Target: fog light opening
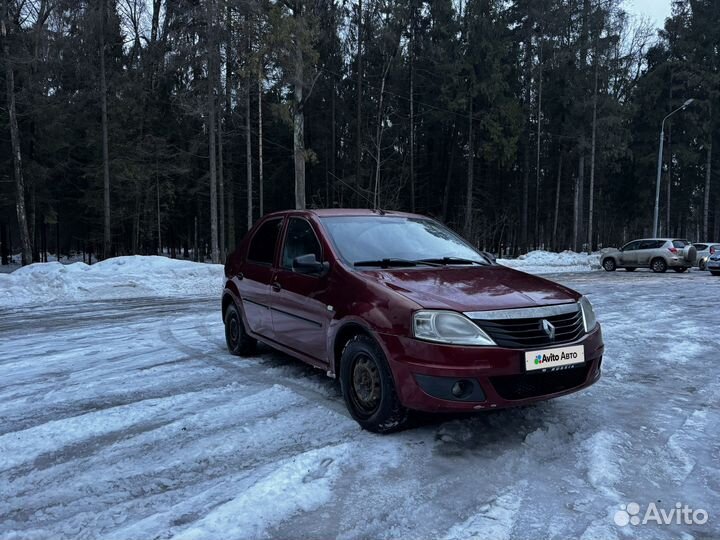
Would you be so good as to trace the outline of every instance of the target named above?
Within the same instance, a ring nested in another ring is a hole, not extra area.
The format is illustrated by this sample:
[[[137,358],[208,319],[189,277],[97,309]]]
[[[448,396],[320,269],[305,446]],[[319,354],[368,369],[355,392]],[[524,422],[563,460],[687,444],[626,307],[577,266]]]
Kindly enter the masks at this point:
[[[471,394],[473,389],[473,385],[471,381],[465,380],[459,380],[453,384],[451,391],[454,397],[461,399]]]

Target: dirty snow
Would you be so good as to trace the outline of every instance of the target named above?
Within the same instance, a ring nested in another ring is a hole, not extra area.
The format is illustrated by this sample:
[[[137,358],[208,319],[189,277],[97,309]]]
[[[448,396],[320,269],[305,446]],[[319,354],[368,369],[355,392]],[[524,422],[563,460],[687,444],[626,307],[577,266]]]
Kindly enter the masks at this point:
[[[65,264],[57,262],[37,263],[20,268],[9,274],[0,274],[0,308],[7,307],[52,303],[60,301],[85,301],[108,299],[165,296],[178,297],[219,295],[223,285],[223,266],[180,260],[157,256],[125,256],[108,259],[91,265],[80,262]]]
[[[713,291],[720,281],[703,272],[656,275],[649,272],[557,274],[553,278],[589,296],[595,306],[607,340],[603,379],[586,391],[529,407],[464,416],[421,416],[413,429],[383,437],[364,432],[348,417],[336,383],[321,372],[262,346],[254,358],[239,359],[226,353],[213,269],[195,270],[195,297],[160,295],[173,272],[182,273],[171,261],[139,290],[155,296],[56,303],[0,310],[0,520],[0,538],[185,538],[190,539],[317,538],[540,539],[544,538],[625,539],[720,538],[720,428],[716,334],[720,319]],[[630,501],[670,509],[678,502],[706,510],[711,517],[706,525],[616,525],[612,516]],[[123,265],[111,263],[116,281],[137,279],[143,271]]]
[[[549,274],[569,272],[584,272],[595,271],[601,269],[600,260],[600,253],[589,254],[566,251],[560,253],[556,253],[538,250],[530,252],[515,259],[498,259],[497,263],[522,271],[535,274]]]

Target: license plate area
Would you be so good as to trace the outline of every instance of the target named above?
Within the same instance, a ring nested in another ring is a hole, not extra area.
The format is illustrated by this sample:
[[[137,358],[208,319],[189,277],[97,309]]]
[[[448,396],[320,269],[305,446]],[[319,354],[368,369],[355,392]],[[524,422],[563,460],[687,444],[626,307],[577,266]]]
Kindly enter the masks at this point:
[[[585,363],[584,350],[584,346],[580,345],[576,346],[561,347],[525,352],[525,368],[527,372],[544,372],[559,371],[572,368]]]

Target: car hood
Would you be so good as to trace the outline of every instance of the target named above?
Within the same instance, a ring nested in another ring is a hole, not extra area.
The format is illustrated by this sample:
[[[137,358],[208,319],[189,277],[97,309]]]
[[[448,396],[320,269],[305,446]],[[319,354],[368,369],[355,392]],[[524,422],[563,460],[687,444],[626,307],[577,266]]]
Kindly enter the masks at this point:
[[[427,309],[449,309],[462,312],[533,307],[570,303],[578,300],[580,295],[570,289],[545,279],[501,266],[449,266],[438,268],[422,268],[363,271],[367,278],[375,280]]]

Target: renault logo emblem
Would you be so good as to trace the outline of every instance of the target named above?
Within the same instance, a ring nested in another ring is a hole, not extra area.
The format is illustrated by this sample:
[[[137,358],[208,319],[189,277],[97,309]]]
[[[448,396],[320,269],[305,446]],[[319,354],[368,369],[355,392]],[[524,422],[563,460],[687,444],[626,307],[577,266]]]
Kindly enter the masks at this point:
[[[541,327],[551,341],[555,340],[556,329],[554,325],[547,320],[541,320]]]

